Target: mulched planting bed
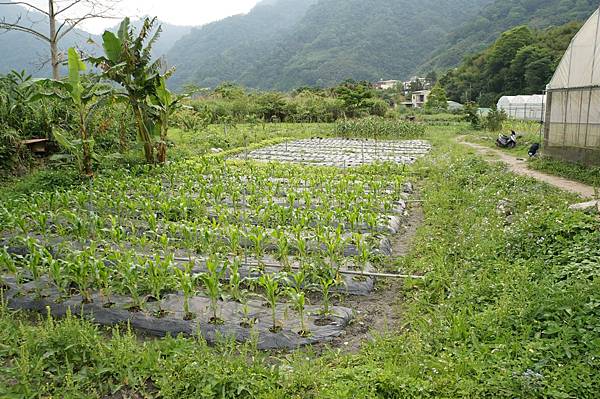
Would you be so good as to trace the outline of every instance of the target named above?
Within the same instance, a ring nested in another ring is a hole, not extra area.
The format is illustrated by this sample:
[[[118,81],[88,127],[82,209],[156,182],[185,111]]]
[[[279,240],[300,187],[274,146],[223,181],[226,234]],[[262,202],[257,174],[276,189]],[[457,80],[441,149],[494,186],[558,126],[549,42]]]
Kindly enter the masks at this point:
[[[232,301],[223,301],[219,304],[221,323],[215,324],[210,322],[210,299],[200,296],[194,296],[189,299],[189,311],[195,316],[190,320],[186,320],[186,315],[183,311],[183,294],[170,294],[160,301],[146,303],[143,309],[132,310],[130,297],[122,296],[110,296],[110,306],[106,306],[107,300],[98,293],[91,294],[91,303],[85,303],[80,295],[73,295],[65,299],[47,282],[32,282],[19,286],[12,277],[4,277],[4,299],[10,308],[45,313],[49,312],[53,317],[63,317],[69,312],[74,315],[88,318],[99,324],[108,326],[127,323],[136,330],[151,335],[160,337],[170,335],[200,336],[211,344],[230,339],[240,342],[256,340],[257,349],[293,349],[310,344],[327,342],[340,335],[353,318],[351,309],[339,306],[331,306],[329,316],[321,316],[319,306],[307,306],[305,320],[306,335],[301,328],[299,317],[287,304],[279,304],[276,314],[278,331],[273,332],[270,308],[266,308],[263,301],[249,300],[245,305]],[[159,309],[162,316],[158,318]]]
[[[284,143],[255,150],[247,154],[240,154],[235,157],[239,159],[250,159],[262,161],[269,161],[288,162],[312,165],[344,167],[349,167],[382,162],[392,162],[400,164],[412,164],[418,159],[428,154],[432,147],[427,141],[419,140],[391,141],[360,139],[346,139],[336,138],[324,139],[314,138]]]
[[[129,323],[137,330],[154,335],[200,333],[212,343],[220,337],[228,337],[241,342],[255,336],[260,349],[288,349],[329,340],[340,335],[351,320],[353,311],[343,307],[330,307],[334,296],[336,303],[344,303],[347,296],[368,297],[375,288],[373,276],[349,274],[376,272],[380,259],[392,253],[390,237],[401,232],[407,214],[406,201],[412,193],[412,186],[406,179],[404,165],[382,164],[347,169],[306,167],[287,164],[269,164],[213,159],[173,164],[161,170],[149,170],[138,176],[128,174],[94,180],[90,187],[63,192],[41,193],[0,205],[0,273],[8,290],[5,296],[10,308],[43,311],[48,307],[53,315],[62,316],[67,312],[92,318],[99,324]],[[413,155],[425,154],[429,145],[417,142],[387,145],[381,141],[376,149],[410,150]],[[276,318],[282,331],[270,331],[271,310],[263,304],[276,298]],[[218,298],[220,323],[211,324],[208,309],[212,303],[210,298]],[[101,293],[109,295],[115,306],[105,307]],[[305,316],[306,331],[300,331],[300,308]],[[318,316],[328,308],[332,309],[334,318]],[[91,303],[82,303],[82,294],[90,293]],[[189,315],[184,312],[184,298],[189,299]],[[360,154],[369,157],[378,152],[368,150]],[[16,284],[18,277],[25,285]]]

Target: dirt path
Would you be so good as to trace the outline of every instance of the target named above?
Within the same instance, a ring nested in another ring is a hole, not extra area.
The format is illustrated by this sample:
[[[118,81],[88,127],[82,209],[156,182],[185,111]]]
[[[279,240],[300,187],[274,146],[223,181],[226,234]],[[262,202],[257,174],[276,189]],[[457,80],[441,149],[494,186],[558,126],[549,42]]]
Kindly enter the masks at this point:
[[[591,198],[595,196],[594,188],[585,184],[552,175],[529,169],[527,165],[527,161],[507,154],[501,151],[477,144],[464,141],[465,136],[460,136],[456,138],[459,143],[475,149],[477,153],[487,157],[497,159],[507,164],[512,172],[517,174],[531,177],[537,180],[542,181],[566,191],[577,194],[584,198]]]

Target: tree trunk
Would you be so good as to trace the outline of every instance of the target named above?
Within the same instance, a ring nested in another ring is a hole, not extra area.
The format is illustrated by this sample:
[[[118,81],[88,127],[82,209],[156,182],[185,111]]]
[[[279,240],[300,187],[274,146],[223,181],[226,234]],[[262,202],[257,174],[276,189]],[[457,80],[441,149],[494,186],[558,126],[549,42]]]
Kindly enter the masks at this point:
[[[146,160],[150,164],[154,163],[154,151],[150,135],[144,121],[143,114],[138,104],[133,104],[134,111],[138,127],[138,130],[140,137],[144,144],[144,152]]]
[[[167,144],[168,122],[165,117],[161,124],[161,131],[160,140],[157,157],[160,164],[165,164],[167,157]]]
[[[90,146],[88,139],[88,136],[85,124],[85,119],[83,113],[80,113],[81,133],[82,144],[83,156],[83,167],[85,174],[88,178],[92,178],[94,175],[92,168],[92,156]]]
[[[56,30],[56,19],[54,1],[56,0],[49,0],[49,24],[50,30],[49,34],[51,55],[51,63],[52,69],[53,79],[58,80],[60,79],[60,64],[58,46]]]

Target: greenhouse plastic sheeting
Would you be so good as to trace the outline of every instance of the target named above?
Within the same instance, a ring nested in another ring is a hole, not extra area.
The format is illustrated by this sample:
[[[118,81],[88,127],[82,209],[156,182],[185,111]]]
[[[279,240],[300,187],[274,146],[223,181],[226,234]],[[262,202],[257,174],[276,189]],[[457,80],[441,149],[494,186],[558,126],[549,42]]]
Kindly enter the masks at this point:
[[[545,153],[559,159],[583,163],[591,165],[600,165],[600,11],[596,10],[573,39],[561,61],[550,83],[547,87],[547,102],[545,120]]]
[[[497,104],[497,109],[505,111],[507,115],[511,118],[525,120],[533,120],[540,121],[543,119],[546,100],[545,95],[523,95],[519,96],[505,96],[501,97]]]

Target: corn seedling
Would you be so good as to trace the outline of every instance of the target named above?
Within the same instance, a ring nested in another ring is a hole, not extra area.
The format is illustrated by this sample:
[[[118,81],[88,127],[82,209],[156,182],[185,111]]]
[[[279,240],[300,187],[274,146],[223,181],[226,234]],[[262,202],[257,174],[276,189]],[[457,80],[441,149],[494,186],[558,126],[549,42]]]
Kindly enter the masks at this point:
[[[190,298],[195,294],[195,280],[190,270],[183,270],[176,268],[175,270],[176,276],[179,286],[183,293],[183,302],[184,320],[188,320],[187,321],[195,319],[196,315],[190,312],[189,303]]]
[[[236,301],[241,303],[245,297],[245,293],[242,287],[242,279],[240,275],[239,269],[240,265],[240,261],[236,258],[230,263],[229,268],[229,293],[231,298]]]
[[[310,330],[307,329],[305,323],[305,308],[306,300],[304,292],[294,288],[288,290],[288,295],[292,303],[293,307],[298,313],[300,320],[300,330],[298,334],[303,337],[307,337],[311,335]]]
[[[152,260],[148,260],[146,264],[147,270],[147,281],[153,297],[157,302],[158,306],[158,310],[155,315],[160,318],[164,316],[164,312],[161,306],[162,292],[167,289],[169,285],[170,267],[172,260],[172,256],[161,259],[158,255]]]
[[[280,291],[279,279],[277,275],[268,274],[264,274],[259,277],[258,282],[260,286],[264,289],[265,293],[265,298],[271,310],[272,316],[272,326],[269,330],[274,333],[280,332],[282,328],[277,325],[276,314],[277,301],[279,297]]]
[[[199,276],[200,280],[202,281],[210,301],[210,309],[212,316],[208,322],[212,324],[223,324],[224,322],[218,315],[218,301],[222,293],[221,281],[220,280],[225,270],[224,266],[219,269],[219,261],[212,255],[206,262],[207,272]]]

